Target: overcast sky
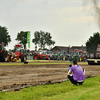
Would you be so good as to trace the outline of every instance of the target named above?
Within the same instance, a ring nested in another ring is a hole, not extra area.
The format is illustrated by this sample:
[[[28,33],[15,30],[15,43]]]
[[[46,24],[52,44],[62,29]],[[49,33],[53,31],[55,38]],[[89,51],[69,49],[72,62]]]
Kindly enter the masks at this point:
[[[95,21],[94,13],[92,7],[89,7],[93,4],[85,4],[84,5],[83,0],[0,0],[0,24],[3,28],[5,26],[8,30],[9,34],[11,37],[12,42],[8,45],[7,49],[13,49],[14,45],[18,42],[14,40],[17,36],[17,33],[21,31],[30,31],[31,33],[31,40],[34,38],[34,32],[42,30],[42,31],[51,33],[52,39],[53,40],[56,42],[54,46],[78,46],[85,45],[86,41],[88,40],[90,36],[93,36],[93,33],[98,32],[99,32],[99,29],[96,24]],[[31,46],[30,48],[31,50],[35,48],[35,45],[31,42]]]

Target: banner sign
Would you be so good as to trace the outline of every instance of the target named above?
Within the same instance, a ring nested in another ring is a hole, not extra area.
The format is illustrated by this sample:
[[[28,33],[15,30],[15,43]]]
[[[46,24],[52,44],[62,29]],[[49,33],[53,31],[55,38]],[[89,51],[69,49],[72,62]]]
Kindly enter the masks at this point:
[[[27,40],[28,48],[30,48],[30,31],[28,31],[27,36]]]

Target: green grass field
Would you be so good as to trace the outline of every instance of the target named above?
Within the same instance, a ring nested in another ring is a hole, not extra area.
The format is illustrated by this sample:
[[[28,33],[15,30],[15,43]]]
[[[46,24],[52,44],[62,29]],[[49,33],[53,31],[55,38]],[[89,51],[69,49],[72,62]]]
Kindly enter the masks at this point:
[[[29,65],[36,64],[71,64],[70,61],[64,61],[50,60],[51,61],[47,60],[35,60],[37,61],[33,60],[27,60]],[[12,62],[0,63],[0,65],[28,65],[23,63],[25,62],[22,62],[19,60],[16,61],[18,62]],[[86,62],[78,62],[78,64],[89,64]]]
[[[20,90],[20,91],[4,92],[0,92],[0,100],[100,100],[100,76],[96,76],[98,77],[94,77],[86,79],[82,86],[76,86],[70,83],[72,82],[68,81],[67,81],[60,83],[45,85],[40,85],[33,87],[25,88]]]

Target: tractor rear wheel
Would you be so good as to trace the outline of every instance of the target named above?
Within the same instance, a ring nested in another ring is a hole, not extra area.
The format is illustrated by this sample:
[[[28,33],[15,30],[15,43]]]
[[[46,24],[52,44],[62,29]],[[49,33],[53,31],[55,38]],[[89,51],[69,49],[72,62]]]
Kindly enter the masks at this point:
[[[1,53],[0,54],[0,60],[1,62],[5,62],[5,57],[3,52]]]
[[[26,55],[22,55],[21,58],[21,62],[23,62],[27,60],[27,56]]]
[[[21,62],[24,62],[24,55],[22,55],[21,58]]]

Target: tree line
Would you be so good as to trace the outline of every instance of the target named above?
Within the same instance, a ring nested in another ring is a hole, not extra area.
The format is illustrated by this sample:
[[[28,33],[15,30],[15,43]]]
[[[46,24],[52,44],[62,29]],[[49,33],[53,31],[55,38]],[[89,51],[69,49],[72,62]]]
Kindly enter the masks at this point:
[[[52,40],[52,37],[50,33],[49,32],[45,32],[40,30],[41,31],[36,31],[34,34],[34,39],[33,37],[32,42],[37,46],[38,45],[41,49],[45,49],[46,46],[50,46],[55,44],[55,41]],[[11,41],[11,37],[8,32],[7,28],[5,27],[0,26],[0,44],[2,44],[3,42],[4,46],[7,46]],[[19,43],[23,45],[24,49],[26,48],[27,40],[27,35],[28,31],[22,31],[18,33],[17,34],[17,38],[14,40],[19,41]]]
[[[55,44],[55,41],[52,40],[52,37],[50,33],[49,32],[45,32],[41,30],[39,31],[35,31],[34,34],[34,39],[33,37],[32,41],[35,45],[36,47],[37,45],[42,49],[43,49],[47,46],[50,46]],[[96,48],[99,43],[100,45],[100,33],[98,32],[94,33],[93,32],[93,36],[90,36],[88,40],[87,40],[85,44],[86,44],[86,49],[88,53],[95,53]],[[7,28],[5,27],[0,26],[0,44],[2,44],[3,42],[4,46],[7,46],[11,41],[11,37],[8,32]],[[14,40],[18,40],[20,44],[21,44],[25,47],[23,48],[26,48],[27,40],[27,35],[28,31],[22,31],[18,33],[17,34],[17,38]]]

